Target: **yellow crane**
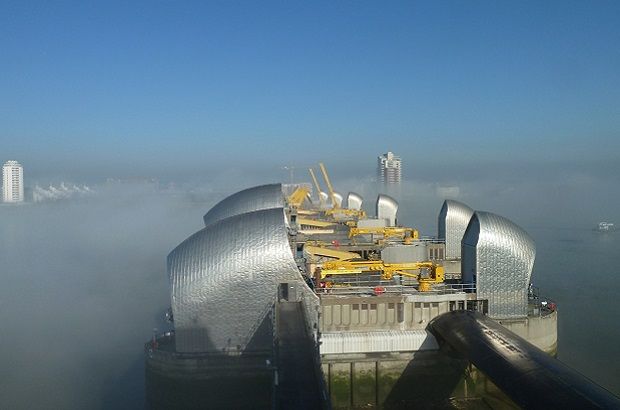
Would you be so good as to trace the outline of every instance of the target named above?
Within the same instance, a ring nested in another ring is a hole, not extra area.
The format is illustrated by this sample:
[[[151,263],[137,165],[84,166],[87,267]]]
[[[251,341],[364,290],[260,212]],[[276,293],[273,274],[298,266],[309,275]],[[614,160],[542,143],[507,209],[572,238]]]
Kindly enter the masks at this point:
[[[365,211],[361,210],[342,208],[336,199],[335,193],[326,169],[323,163],[319,163],[320,168],[324,179],[328,188],[329,193],[332,203],[332,208],[327,210],[326,213],[328,215],[342,215],[348,217],[354,217],[358,219],[362,219],[366,217]]]
[[[310,189],[304,186],[300,186],[286,199],[290,207],[295,209],[300,208],[305,200],[308,196]]]
[[[329,178],[325,167],[323,163],[319,163],[319,166],[322,173],[324,179],[328,188],[329,193],[332,203],[332,208],[336,209],[340,208],[340,206],[336,200],[336,197],[334,192],[333,187]]]
[[[384,239],[397,237],[401,238],[405,244],[409,244],[414,240],[419,239],[419,234],[416,229],[407,227],[367,227],[363,228],[355,227],[350,227],[348,235],[350,239],[356,236],[367,234],[378,235],[382,235]]]
[[[313,181],[315,187],[317,191],[317,194],[321,208],[325,207],[324,206],[324,201],[321,195],[321,191],[320,186],[312,168],[309,168],[309,172]]]
[[[366,273],[379,272],[383,280],[391,280],[394,274],[415,278],[419,284],[418,290],[423,292],[431,290],[433,284],[443,283],[445,274],[444,267],[429,261],[404,263],[387,263],[381,260],[373,261],[360,261],[336,260],[323,263],[320,271],[321,280],[332,276],[345,275],[353,275]],[[428,276],[422,277],[421,270],[428,270]]]

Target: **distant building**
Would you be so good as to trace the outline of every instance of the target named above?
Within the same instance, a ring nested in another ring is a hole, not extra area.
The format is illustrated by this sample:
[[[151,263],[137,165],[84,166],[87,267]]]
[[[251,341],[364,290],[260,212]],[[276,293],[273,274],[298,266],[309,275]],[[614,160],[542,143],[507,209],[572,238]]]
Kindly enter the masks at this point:
[[[394,155],[392,152],[388,151],[387,153],[379,156],[378,159],[378,166],[377,170],[378,176],[378,180],[383,183],[388,184],[400,184],[401,180],[401,161],[400,157]]]
[[[24,202],[24,197],[23,168],[17,161],[11,161],[6,162],[3,166],[3,202]]]

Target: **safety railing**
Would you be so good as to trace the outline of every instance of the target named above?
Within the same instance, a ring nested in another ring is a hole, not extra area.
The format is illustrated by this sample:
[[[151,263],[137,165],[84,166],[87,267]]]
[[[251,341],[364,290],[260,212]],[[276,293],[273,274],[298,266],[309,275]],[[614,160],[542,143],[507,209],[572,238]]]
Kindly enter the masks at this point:
[[[540,293],[540,288],[536,286],[530,285],[528,292],[528,316],[539,316],[543,317],[551,314],[557,310],[557,302],[554,300],[545,296]]]
[[[426,291],[419,291],[419,282],[413,278],[396,275],[390,280],[383,279],[380,274],[369,274],[365,275],[356,275],[337,277],[332,277],[324,280],[320,287],[315,287],[315,292],[320,295],[377,294],[441,294],[470,293],[475,292],[475,285],[471,284],[451,283],[440,283],[432,284],[430,290]]]

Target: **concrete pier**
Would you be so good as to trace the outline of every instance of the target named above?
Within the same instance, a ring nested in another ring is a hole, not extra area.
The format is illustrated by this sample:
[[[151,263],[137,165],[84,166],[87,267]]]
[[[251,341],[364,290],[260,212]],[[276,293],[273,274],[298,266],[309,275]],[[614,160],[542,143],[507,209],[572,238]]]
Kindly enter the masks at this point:
[[[156,347],[150,341],[145,347],[145,372],[147,408],[157,410],[218,408],[216,409],[244,409],[269,408],[272,400],[272,390],[273,370],[266,364],[271,355],[266,353],[232,356],[220,354],[179,354],[174,351],[174,334],[158,337]]]
[[[486,408],[494,408],[499,404],[505,409],[516,405],[486,377],[462,358],[446,355],[435,338],[427,329],[429,322],[445,313],[470,309],[484,310],[485,302],[474,299],[474,294],[461,291],[428,293],[411,292],[406,288],[399,292],[376,295],[371,292],[360,294],[337,294],[326,291],[320,294],[320,311],[319,320],[321,364],[333,407],[337,409],[376,408]],[[551,354],[555,353],[557,342],[557,311],[550,312],[516,320],[500,321],[503,325]]]

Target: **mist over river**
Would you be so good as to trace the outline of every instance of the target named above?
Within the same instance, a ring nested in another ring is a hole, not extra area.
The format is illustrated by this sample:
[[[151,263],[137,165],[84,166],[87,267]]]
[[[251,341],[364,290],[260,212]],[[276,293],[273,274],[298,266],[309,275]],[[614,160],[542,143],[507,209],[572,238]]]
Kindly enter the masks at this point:
[[[224,193],[197,196],[177,191],[162,191],[150,185],[100,187],[97,196],[85,199],[18,206],[0,206],[0,306],[2,314],[2,334],[0,338],[0,394],[3,408],[14,409],[59,408],[67,409],[142,408],[144,401],[143,345],[155,328],[164,329],[163,312],[169,305],[169,287],[165,269],[165,259],[169,251],[202,226],[202,216]],[[599,234],[591,230],[529,226],[525,227],[537,244],[537,254],[532,282],[559,305],[559,358],[616,394],[620,394],[620,328],[616,325],[620,312],[620,272],[616,258],[620,253],[620,233]],[[427,233],[434,234],[431,220]]]

